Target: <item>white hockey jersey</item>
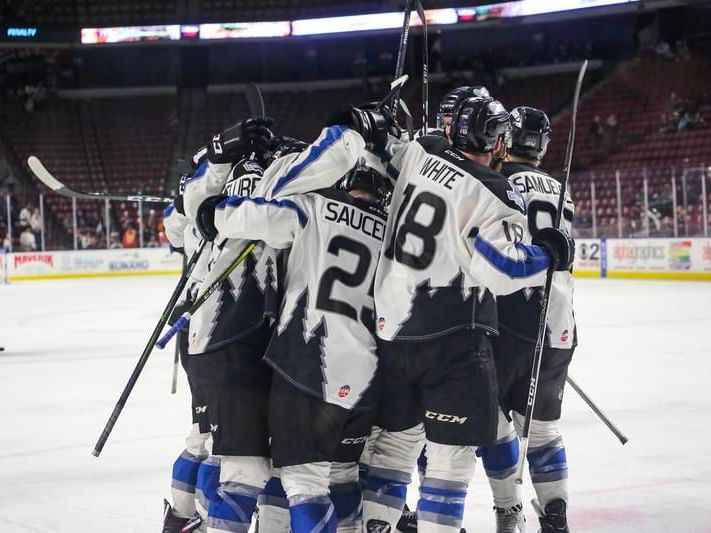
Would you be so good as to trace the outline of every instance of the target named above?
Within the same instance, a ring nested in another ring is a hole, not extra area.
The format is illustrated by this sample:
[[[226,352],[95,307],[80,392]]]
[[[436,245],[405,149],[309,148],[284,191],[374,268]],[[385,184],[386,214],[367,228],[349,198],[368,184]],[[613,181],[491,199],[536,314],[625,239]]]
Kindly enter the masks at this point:
[[[505,163],[502,168],[502,172],[521,193],[526,203],[528,216],[527,231],[531,236],[544,227],[551,227],[554,223],[560,189],[559,182],[540,169],[532,165],[523,163]],[[555,348],[570,348],[577,345],[577,331],[573,309],[574,280],[571,272],[556,272],[553,277],[547,321],[547,333],[546,344]],[[542,287],[524,289],[515,293],[498,299],[498,316],[501,329],[530,342],[536,343],[542,299]],[[562,223],[563,227],[570,235],[574,213],[574,206],[570,194],[566,194]]]
[[[500,174],[487,167],[467,159],[440,136],[423,136],[396,152],[388,168],[397,174],[383,248],[375,279],[375,298],[378,336],[384,340],[415,341],[426,340],[464,328],[476,328],[491,334],[498,333],[495,296],[544,283],[550,257],[544,249],[531,245],[526,230],[525,204],[519,192]]]
[[[372,288],[377,261],[385,231],[385,213],[377,207],[333,188],[323,188],[315,192],[268,198],[232,196],[217,207],[214,221],[221,235],[262,240],[272,247],[290,249],[284,277],[284,294],[278,323],[264,359],[297,387],[329,403],[348,409],[375,407],[375,393],[370,386],[377,367]],[[288,171],[274,184],[299,183],[328,187],[345,175],[356,163],[365,144],[357,133],[337,127],[342,130],[341,134],[352,138],[346,143],[331,143],[316,157],[306,155],[297,175]],[[320,145],[318,141],[307,152]],[[328,128],[320,139],[328,136]],[[319,164],[331,160],[331,165]],[[290,174],[292,180],[282,180]]]
[[[275,251],[259,243],[255,249],[191,318],[188,337],[188,349],[191,356],[215,351],[256,331],[262,326],[266,317],[275,317],[278,310],[278,295]],[[231,194],[238,192],[249,196],[263,177],[264,170],[260,165],[246,158],[230,168],[230,165],[206,165],[204,173],[197,173],[185,183],[184,202],[186,215],[189,220],[194,220],[200,203],[207,197],[218,193]],[[201,284],[197,295],[207,289],[242,251],[248,243],[225,238],[219,234],[217,239],[207,247],[190,280]],[[265,347],[268,339],[265,335]]]
[[[272,198],[326,187],[337,181],[336,174],[345,174],[357,161],[364,149],[365,143],[359,134],[344,127],[335,126],[325,129],[316,141],[302,153],[288,155],[277,160],[261,176],[253,161],[246,160],[237,165],[234,174],[229,164],[206,164],[202,172],[198,172],[186,182],[184,203],[186,215],[193,220],[202,201],[209,196],[223,193],[261,198]],[[278,293],[275,251],[260,241],[254,250],[230,276],[228,280],[203,306],[190,320],[189,353],[193,355],[215,350],[241,337],[259,327],[264,316],[275,317],[278,311],[280,297]],[[201,290],[206,290],[211,284],[233,261],[254,238],[220,233],[212,247],[207,271],[196,268],[195,277],[202,277]]]

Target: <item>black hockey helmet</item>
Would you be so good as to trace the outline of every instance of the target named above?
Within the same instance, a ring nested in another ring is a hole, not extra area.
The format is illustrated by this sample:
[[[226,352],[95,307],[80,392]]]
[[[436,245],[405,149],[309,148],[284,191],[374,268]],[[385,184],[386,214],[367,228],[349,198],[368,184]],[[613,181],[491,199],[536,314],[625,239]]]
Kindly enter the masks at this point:
[[[462,86],[448,92],[443,98],[440,104],[437,116],[437,129],[445,130],[444,119],[451,118],[454,109],[458,103],[467,98],[474,97],[491,97],[487,88],[483,86]]]
[[[451,141],[456,148],[464,151],[480,153],[488,153],[493,151],[499,138],[508,136],[510,129],[510,115],[499,101],[490,97],[480,98],[466,98],[454,109],[451,128],[449,134]]]
[[[550,139],[551,131],[551,126],[550,121],[546,113],[541,110],[531,107],[521,106],[513,109],[511,113],[511,129],[512,143],[510,149],[510,153],[517,156],[532,160],[541,160],[545,154]]]
[[[361,190],[368,192],[376,197],[379,204],[385,206],[393,189],[390,180],[375,169],[367,165],[361,160],[358,164],[351,169],[341,180],[338,184],[339,188],[346,191]]]
[[[264,166],[266,168],[278,159],[289,154],[302,152],[308,148],[308,143],[289,136],[280,136],[272,138],[269,148],[263,158]]]

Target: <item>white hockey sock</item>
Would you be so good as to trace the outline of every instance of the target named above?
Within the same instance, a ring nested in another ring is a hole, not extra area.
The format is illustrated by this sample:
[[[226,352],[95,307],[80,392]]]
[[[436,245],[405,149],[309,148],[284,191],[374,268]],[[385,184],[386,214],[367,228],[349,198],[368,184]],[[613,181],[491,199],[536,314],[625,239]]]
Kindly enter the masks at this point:
[[[559,427],[559,420],[551,421],[543,421],[532,419],[527,457],[529,465],[529,471],[539,503],[543,509],[550,500],[558,499],[568,502],[568,467],[565,449]],[[514,420],[517,430],[522,426],[524,416],[514,412]]]
[[[396,531],[396,526],[401,516],[405,503],[406,493],[416,461],[424,443],[424,429],[421,423],[416,426],[402,432],[394,432],[382,431],[374,443],[366,485],[363,494],[363,522],[367,528],[369,523],[375,524],[379,522],[383,525],[388,524],[392,531]]]
[[[522,504],[521,487],[515,483],[516,471],[520,453],[519,446],[519,440],[512,422],[507,419],[503,412],[499,410],[499,419],[497,431],[497,441],[491,445],[479,447],[476,454],[481,457],[492,491],[495,506],[500,509],[508,510]]]
[[[459,533],[463,518],[465,502],[469,481],[473,475],[476,461],[474,446],[458,446],[438,444],[428,440],[426,444],[427,454],[426,474],[421,487],[421,493],[417,508],[418,522],[418,531],[425,533]]]

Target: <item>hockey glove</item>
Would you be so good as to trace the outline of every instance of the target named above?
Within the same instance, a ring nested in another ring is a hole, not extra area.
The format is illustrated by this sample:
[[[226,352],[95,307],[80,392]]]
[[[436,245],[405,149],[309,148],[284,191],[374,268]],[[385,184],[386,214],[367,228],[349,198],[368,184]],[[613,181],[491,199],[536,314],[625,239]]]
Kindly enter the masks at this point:
[[[253,152],[260,154],[269,148],[269,143],[273,135],[269,128],[273,124],[273,120],[268,118],[256,118],[239,122],[235,125],[214,136],[208,146],[208,160],[212,163],[220,164],[236,162]]]
[[[550,227],[542,229],[535,234],[532,240],[533,244],[540,246],[546,249],[551,256],[552,264],[552,268],[557,271],[570,271],[573,265],[575,253],[575,241],[563,231],[559,229]]]
[[[387,121],[383,115],[376,111],[372,110],[365,110],[349,105],[338,108],[333,112],[327,121],[327,126],[340,125],[349,127],[359,133],[370,147],[376,151],[383,150],[386,144],[389,126]]]
[[[200,233],[204,239],[211,242],[215,240],[218,234],[217,228],[215,226],[215,210],[216,206],[228,197],[225,195],[217,195],[206,198],[200,205],[197,212],[195,223]]]

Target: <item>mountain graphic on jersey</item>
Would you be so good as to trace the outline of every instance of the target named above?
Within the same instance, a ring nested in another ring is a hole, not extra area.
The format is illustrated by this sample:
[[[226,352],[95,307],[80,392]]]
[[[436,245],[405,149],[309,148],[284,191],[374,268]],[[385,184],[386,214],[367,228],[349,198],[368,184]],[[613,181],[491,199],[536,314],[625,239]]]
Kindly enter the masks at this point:
[[[211,348],[215,349],[239,338],[252,331],[262,324],[265,312],[265,296],[255,271],[256,263],[253,253],[245,258],[242,268],[237,271],[241,273],[241,280],[238,288],[233,285],[233,280],[229,278],[224,281],[219,292],[219,302],[218,307],[210,334],[211,340]]]
[[[497,332],[497,323],[496,304],[492,294],[484,289],[463,286],[464,276],[461,270],[446,286],[431,288],[429,278],[416,287],[408,316],[400,325],[397,337],[403,339],[421,339],[450,332],[456,329],[477,327],[493,333]]]
[[[324,318],[309,332],[306,325],[306,308],[308,304],[308,290],[305,290],[298,299],[286,327],[276,329],[267,350],[265,360],[303,390],[323,400],[323,384],[326,383],[324,353],[324,340],[328,335]]]

